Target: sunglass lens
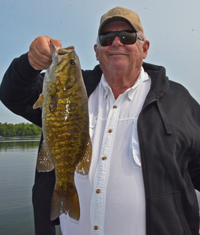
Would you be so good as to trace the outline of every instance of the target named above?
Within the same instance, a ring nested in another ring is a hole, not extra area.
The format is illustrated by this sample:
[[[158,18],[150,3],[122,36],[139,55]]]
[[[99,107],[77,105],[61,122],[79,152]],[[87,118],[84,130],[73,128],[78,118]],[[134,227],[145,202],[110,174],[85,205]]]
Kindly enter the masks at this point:
[[[137,38],[137,34],[135,32],[131,33],[127,32],[121,32],[119,35],[121,43],[126,44],[133,44],[135,43]]]
[[[114,39],[114,38],[113,34],[109,34],[105,35],[100,35],[99,40],[100,38],[100,44],[103,46],[108,46],[112,45],[112,43]]]

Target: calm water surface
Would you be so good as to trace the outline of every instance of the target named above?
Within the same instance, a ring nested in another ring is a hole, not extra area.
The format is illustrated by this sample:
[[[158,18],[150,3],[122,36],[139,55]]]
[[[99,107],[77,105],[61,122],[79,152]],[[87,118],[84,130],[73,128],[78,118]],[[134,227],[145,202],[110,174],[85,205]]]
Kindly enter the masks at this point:
[[[0,137],[0,235],[30,235],[34,234],[34,225],[32,205],[32,187],[34,182],[34,178],[36,161],[37,153],[39,142],[39,137],[14,137],[4,138]],[[59,226],[57,226],[57,235],[61,235]],[[200,202],[200,194],[198,193],[199,204]]]
[[[36,163],[37,153],[39,142],[40,137],[0,137],[0,235],[29,235],[34,234],[34,224],[32,204],[32,187],[34,182],[35,168]],[[57,229],[57,235],[61,235],[59,227]]]

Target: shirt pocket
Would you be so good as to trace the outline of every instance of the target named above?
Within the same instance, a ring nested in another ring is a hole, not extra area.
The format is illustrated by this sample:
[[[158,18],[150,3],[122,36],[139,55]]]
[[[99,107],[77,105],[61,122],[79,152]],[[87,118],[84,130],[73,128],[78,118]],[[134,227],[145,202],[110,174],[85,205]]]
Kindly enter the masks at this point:
[[[92,112],[90,115],[89,113],[89,132],[91,140],[92,140],[92,138],[94,134],[95,129],[97,121],[97,116],[94,116]]]
[[[136,169],[140,169],[141,167],[141,162],[140,149],[138,137],[137,126],[137,119],[136,117],[133,121],[132,132],[130,144],[129,153],[129,159],[132,166]]]

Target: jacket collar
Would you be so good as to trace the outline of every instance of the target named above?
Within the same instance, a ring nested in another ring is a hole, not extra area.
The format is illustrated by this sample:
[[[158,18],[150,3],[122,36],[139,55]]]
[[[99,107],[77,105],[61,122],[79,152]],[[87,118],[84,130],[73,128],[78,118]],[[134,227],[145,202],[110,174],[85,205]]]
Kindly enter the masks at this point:
[[[169,88],[169,81],[167,76],[166,75],[166,71],[164,67],[160,66],[158,66],[146,63],[143,63],[143,67],[146,73],[147,72],[151,78],[151,84],[150,93],[150,97],[154,97],[155,99],[159,99],[166,93]]]
[[[148,73],[151,78],[151,87],[149,92],[144,103],[143,108],[143,109],[149,104],[153,102],[156,102],[159,112],[163,121],[164,127],[165,125],[166,134],[170,135],[172,134],[171,127],[170,123],[160,101],[160,100],[164,94],[168,91],[169,87],[169,81],[167,75],[166,77],[166,72],[164,67],[143,63],[144,70]]]

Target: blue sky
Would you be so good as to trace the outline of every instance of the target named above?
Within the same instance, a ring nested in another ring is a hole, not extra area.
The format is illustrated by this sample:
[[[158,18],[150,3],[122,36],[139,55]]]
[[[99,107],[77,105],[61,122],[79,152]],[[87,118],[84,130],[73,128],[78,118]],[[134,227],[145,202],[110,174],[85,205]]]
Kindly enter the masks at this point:
[[[129,8],[138,13],[141,19],[145,33],[151,44],[148,56],[146,62],[164,66],[170,79],[180,83],[185,86],[197,101],[200,102],[200,98],[199,85],[200,77],[198,69],[200,66],[200,13],[199,15],[200,4],[200,0],[150,0],[142,0],[138,1],[126,0],[121,1],[117,0],[70,0],[66,1],[62,0],[53,1],[41,0],[36,0],[32,1],[26,0],[1,0],[0,7],[0,40],[1,44],[0,57],[0,83],[6,70],[13,59],[27,52],[32,41],[37,37],[43,35],[47,35],[55,39],[61,40],[64,47],[73,45],[80,59],[81,65],[83,69],[92,69],[97,63],[96,59],[94,55],[93,46],[95,44],[100,17],[108,10],[116,6],[121,6]],[[14,114],[4,107],[0,101],[0,122],[17,123],[28,121]]]

